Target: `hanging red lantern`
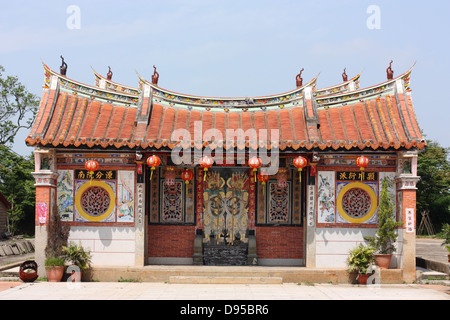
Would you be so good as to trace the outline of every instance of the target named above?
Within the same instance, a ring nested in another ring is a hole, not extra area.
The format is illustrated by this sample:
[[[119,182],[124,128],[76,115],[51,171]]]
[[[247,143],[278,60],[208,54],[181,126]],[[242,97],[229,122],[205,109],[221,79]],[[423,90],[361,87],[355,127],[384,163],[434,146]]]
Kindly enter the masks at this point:
[[[261,159],[256,157],[253,157],[248,160],[248,164],[252,169],[253,167],[253,172],[255,172],[255,183],[257,178],[256,176],[256,173],[258,168],[261,167],[262,163]]]
[[[206,178],[206,173],[211,166],[212,166],[214,162],[210,157],[206,156],[204,156],[199,160],[199,164],[203,167],[204,173],[204,182]]]
[[[301,182],[301,172],[303,168],[307,165],[307,159],[301,156],[297,156],[293,161],[294,166],[297,168],[298,168],[299,175],[299,179]]]
[[[369,165],[369,160],[368,158],[364,156],[361,156],[356,159],[356,164],[359,168],[360,166],[361,174],[361,182],[363,179],[363,175],[362,171]]]
[[[147,165],[151,167],[151,172],[150,181],[152,178],[153,172],[156,168],[157,167],[161,164],[161,160],[158,156],[152,155],[147,160]]]
[[[193,170],[186,169],[181,173],[181,177],[184,182],[185,180],[185,184],[189,184],[189,182],[193,179],[194,175],[192,171]]]
[[[93,178],[94,172],[94,171],[98,170],[99,166],[98,162],[94,160],[90,160],[86,162],[85,163],[85,169],[89,171],[90,171],[91,181],[91,183]]]
[[[90,160],[86,162],[85,163],[85,169],[89,171],[94,171],[98,170],[99,166],[98,162],[94,160]]]
[[[265,183],[270,179],[270,175],[263,173],[258,173],[257,176],[258,181],[261,182],[261,183],[263,187],[262,186],[263,194],[264,194],[265,187]]]

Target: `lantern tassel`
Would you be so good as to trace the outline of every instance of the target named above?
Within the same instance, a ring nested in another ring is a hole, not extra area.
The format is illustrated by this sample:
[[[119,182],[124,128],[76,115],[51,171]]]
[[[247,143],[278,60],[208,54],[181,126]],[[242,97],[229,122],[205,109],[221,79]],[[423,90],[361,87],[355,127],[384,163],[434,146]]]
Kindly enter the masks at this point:
[[[206,168],[204,168],[204,177],[203,181],[207,180],[206,179],[206,172],[209,170]]]

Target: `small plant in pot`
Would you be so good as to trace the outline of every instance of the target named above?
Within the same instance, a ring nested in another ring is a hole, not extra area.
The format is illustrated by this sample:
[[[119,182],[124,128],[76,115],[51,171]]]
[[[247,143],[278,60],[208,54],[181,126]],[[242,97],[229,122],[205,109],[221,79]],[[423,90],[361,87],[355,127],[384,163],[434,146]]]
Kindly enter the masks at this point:
[[[395,245],[398,235],[396,231],[398,227],[402,226],[403,222],[396,222],[394,219],[394,206],[389,197],[388,190],[388,180],[384,179],[382,182],[381,194],[378,209],[378,219],[376,235],[371,237],[365,237],[365,240],[369,242],[369,245],[375,248],[376,252],[374,255],[375,264],[381,269],[388,269],[392,258],[392,253],[396,251]]]
[[[350,249],[349,255],[346,262],[347,263],[349,272],[357,272],[358,274],[357,280],[359,284],[366,284],[369,276],[370,276],[369,269],[373,262],[373,255],[375,251],[374,247],[368,246],[363,245],[361,242],[358,246],[351,250]]]
[[[91,260],[91,256],[90,251],[84,249],[81,244],[77,244],[70,242],[68,246],[63,246],[63,251],[67,262],[69,262],[76,266],[78,270],[72,272],[72,281],[80,281],[82,273],[86,272],[90,267]]]
[[[56,211],[55,207],[49,220],[48,229],[47,241],[47,245],[45,249],[46,258],[45,262],[45,266],[48,282],[60,282],[64,274],[65,266],[65,257],[62,248],[66,245],[70,230],[70,225],[61,223],[60,214]]]

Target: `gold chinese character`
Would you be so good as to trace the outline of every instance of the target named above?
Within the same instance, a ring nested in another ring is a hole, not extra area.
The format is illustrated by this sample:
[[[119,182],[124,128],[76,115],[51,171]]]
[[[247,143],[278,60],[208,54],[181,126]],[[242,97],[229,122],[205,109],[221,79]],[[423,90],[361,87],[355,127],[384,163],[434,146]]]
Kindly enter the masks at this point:
[[[371,172],[367,174],[367,180],[375,180],[375,173],[373,172]]]
[[[361,180],[365,180],[365,172],[360,172],[359,175],[359,179]]]
[[[79,171],[78,176],[79,179],[84,179],[85,177],[85,175],[83,171]]]
[[[93,171],[89,171],[88,173],[87,171],[86,178],[92,179],[90,178],[93,178],[94,174],[94,172]]]
[[[108,179],[112,179],[113,175],[113,172],[111,171],[107,171],[105,178]]]
[[[347,179],[346,172],[341,172],[340,175],[339,180],[346,180]]]
[[[96,179],[101,179],[103,175],[104,174],[100,171],[99,170],[96,174]]]
[[[349,175],[349,180],[355,180],[356,178],[356,173],[354,172],[350,172]]]

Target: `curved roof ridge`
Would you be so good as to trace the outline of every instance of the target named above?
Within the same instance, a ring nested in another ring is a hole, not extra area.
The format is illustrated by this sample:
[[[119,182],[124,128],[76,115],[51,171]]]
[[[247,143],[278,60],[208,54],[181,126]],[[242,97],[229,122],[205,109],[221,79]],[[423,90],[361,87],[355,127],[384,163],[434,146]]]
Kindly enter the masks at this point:
[[[48,88],[50,83],[50,76],[57,76],[61,83],[61,87],[66,90],[75,92],[89,97],[92,99],[98,98],[103,100],[112,101],[128,105],[136,105],[138,101],[138,97],[137,95],[94,86],[88,85],[84,83],[79,82],[60,74],[53,70],[49,67],[41,60],[44,67],[45,73],[45,88]]]

